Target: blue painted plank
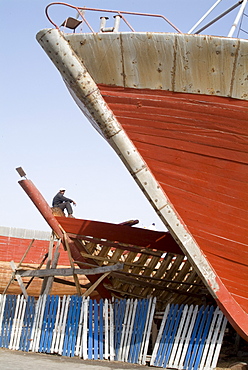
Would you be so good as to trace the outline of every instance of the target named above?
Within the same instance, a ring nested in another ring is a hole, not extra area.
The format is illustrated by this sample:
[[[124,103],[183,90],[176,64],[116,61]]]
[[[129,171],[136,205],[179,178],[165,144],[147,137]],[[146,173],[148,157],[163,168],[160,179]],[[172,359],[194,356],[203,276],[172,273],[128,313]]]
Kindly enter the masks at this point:
[[[50,323],[51,317],[51,313],[53,302],[53,296],[48,296],[47,299],[47,304],[46,317],[44,314],[43,321],[45,320],[44,330],[43,337],[43,352],[47,353],[48,350],[47,345],[48,338],[49,332]]]
[[[69,337],[71,321],[71,319],[74,307],[74,296],[71,296],[70,299],[68,311],[66,325],[65,329],[65,333],[63,347],[62,356],[68,356],[68,355]]]
[[[99,303],[99,356],[100,360],[103,360],[103,320],[103,299],[101,299]]]
[[[98,358],[98,305],[95,299],[93,303],[94,305],[94,359],[97,360]]]
[[[136,355],[136,351],[137,339],[139,335],[139,331],[142,326],[142,315],[144,307],[145,301],[144,299],[138,301],[135,319],[134,323],[132,336],[131,340],[130,349],[129,353],[128,362],[133,363],[134,363]]]
[[[160,341],[157,352],[154,362],[154,366],[158,366],[161,356],[164,343],[167,331],[169,326],[170,316],[172,314],[174,307],[173,303],[172,305],[170,305],[169,311],[167,315],[166,321],[164,327],[164,328]]]
[[[67,345],[65,349],[65,355],[69,357],[71,354],[71,347],[72,337],[73,323],[75,316],[76,304],[76,296],[71,296],[70,309],[70,313],[68,318],[67,327]]]
[[[34,320],[35,316],[35,312],[36,302],[34,297],[31,297],[29,306],[27,310],[27,317],[26,337],[26,341],[24,344],[24,349],[25,351],[29,351],[30,346],[31,342],[31,337]]]
[[[189,344],[185,359],[184,366],[184,368],[188,368],[191,357],[196,336],[197,336],[198,329],[200,325],[204,311],[205,306],[201,306],[200,310],[198,312],[194,327],[192,333]]]
[[[198,346],[195,345],[195,350],[193,353],[194,358],[190,363],[190,369],[193,369],[197,370],[200,363],[201,358],[204,346],[209,329],[212,319],[214,310],[213,306],[206,308],[206,319],[204,323],[202,324],[201,329],[202,327],[201,333],[199,333],[196,340],[196,345],[198,342]]]
[[[93,314],[92,300],[89,300],[88,320],[88,329],[89,327],[88,334],[88,358],[91,359],[92,359],[92,355],[93,339],[93,333],[92,312]]]
[[[51,314],[50,323],[48,331],[47,340],[47,353],[51,353],[51,348],[53,336],[55,324],[57,312],[58,308],[59,298],[58,296],[53,296],[53,298],[51,310]]]
[[[23,326],[19,345],[19,349],[23,351],[28,351],[30,346],[31,340],[30,342],[31,337],[32,325],[33,325],[35,309],[35,301],[34,297],[29,296],[28,299],[26,306],[25,313],[24,312]]]
[[[125,313],[126,305],[126,299],[122,300],[116,300],[116,303],[114,307],[115,311],[115,322],[114,320],[115,326],[114,344],[115,350],[115,360],[117,360],[120,346],[122,332],[123,326],[123,322]]]
[[[185,307],[182,304],[176,313],[175,317],[174,328],[172,325],[172,330],[171,334],[168,338],[168,342],[166,354],[163,365],[163,367],[166,367],[168,363],[172,349],[174,342],[175,337],[179,326],[183,308]]]
[[[38,352],[44,352],[44,345],[45,337],[47,322],[48,313],[50,300],[50,296],[49,295],[46,297],[45,310],[44,308],[44,313],[42,321],[41,332],[39,344]]]
[[[164,362],[166,353],[168,348],[169,340],[173,326],[174,322],[178,309],[178,305],[172,305],[172,306],[169,313],[165,327],[165,335],[163,335],[162,346],[162,348],[160,352],[160,358],[158,362],[158,366],[163,367]]]
[[[138,328],[136,338],[136,342],[134,348],[132,363],[138,363],[139,355],[142,342],[142,339],[144,331],[146,321],[147,317],[147,313],[149,304],[149,300],[147,299],[143,299],[141,303],[141,307],[140,316],[138,324]]]
[[[75,303],[75,316],[72,325],[72,329],[71,348],[71,356],[72,358],[75,354],[76,341],[79,327],[79,323],[81,310],[82,304],[82,297],[78,296],[76,296]]]
[[[13,295],[8,295],[6,298],[5,308],[4,311],[4,315],[2,331],[2,347],[8,348],[10,342],[10,338],[13,324],[13,320],[16,306],[16,303],[17,297]]]

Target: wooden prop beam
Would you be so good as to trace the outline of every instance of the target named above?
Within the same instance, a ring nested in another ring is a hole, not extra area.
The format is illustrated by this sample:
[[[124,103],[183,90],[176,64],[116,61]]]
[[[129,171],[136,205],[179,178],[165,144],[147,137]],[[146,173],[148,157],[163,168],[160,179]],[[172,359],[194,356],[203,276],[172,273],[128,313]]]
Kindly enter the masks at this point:
[[[16,271],[16,276],[25,277],[39,277],[60,276],[71,276],[76,274],[77,275],[86,275],[84,276],[90,275],[105,274],[106,272],[110,273],[110,272],[119,270],[123,269],[123,263],[116,263],[115,265],[109,266],[100,267],[89,269],[67,268],[50,269],[38,270],[25,270],[21,269]]]
[[[28,295],[23,282],[21,277],[20,276],[16,274],[16,270],[17,266],[15,265],[14,261],[10,261],[10,265],[12,269],[15,274],[17,280],[19,284],[24,296],[26,300],[28,299]]]

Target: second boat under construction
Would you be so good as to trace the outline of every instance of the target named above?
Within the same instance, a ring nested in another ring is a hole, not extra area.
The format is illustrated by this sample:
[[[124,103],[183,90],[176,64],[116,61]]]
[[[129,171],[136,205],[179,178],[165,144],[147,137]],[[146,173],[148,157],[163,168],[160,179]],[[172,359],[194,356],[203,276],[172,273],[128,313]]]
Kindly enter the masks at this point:
[[[100,32],[65,33],[53,22],[55,28],[42,30],[37,35],[37,39],[60,72],[63,79],[73,98],[95,128],[108,142],[120,157],[190,263],[230,322],[243,338],[248,339],[248,235],[247,231],[248,211],[248,146],[248,40],[234,38],[231,32],[226,38],[199,34],[183,34],[176,27],[173,33],[137,32],[119,32],[118,25],[119,20],[129,25],[126,19],[128,12],[107,11],[116,15],[116,26],[107,30],[103,16]],[[83,20],[68,18],[63,25],[73,29],[82,22],[90,26],[86,19],[87,10],[93,10],[65,5],[78,11]],[[244,12],[247,1],[240,1],[241,12]]]

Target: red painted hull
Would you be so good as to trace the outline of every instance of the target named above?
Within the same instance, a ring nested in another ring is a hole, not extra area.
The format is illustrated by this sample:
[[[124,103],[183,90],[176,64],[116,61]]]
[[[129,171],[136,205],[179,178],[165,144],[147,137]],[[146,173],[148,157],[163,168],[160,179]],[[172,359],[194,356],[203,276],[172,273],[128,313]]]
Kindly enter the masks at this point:
[[[206,96],[158,91],[116,88],[117,87],[98,86],[105,100],[130,138],[163,189],[183,222],[193,236],[215,271],[219,278],[233,298],[244,311],[248,313],[248,292],[247,288],[248,274],[248,235],[247,231],[248,211],[248,153],[247,148],[248,126],[248,101],[211,96]]]

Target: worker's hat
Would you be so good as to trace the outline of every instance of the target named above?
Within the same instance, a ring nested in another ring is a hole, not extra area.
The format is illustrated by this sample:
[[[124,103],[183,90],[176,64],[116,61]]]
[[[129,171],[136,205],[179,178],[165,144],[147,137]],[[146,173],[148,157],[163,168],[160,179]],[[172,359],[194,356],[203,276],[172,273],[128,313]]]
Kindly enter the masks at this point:
[[[66,189],[64,187],[60,187],[59,191],[65,191]]]

